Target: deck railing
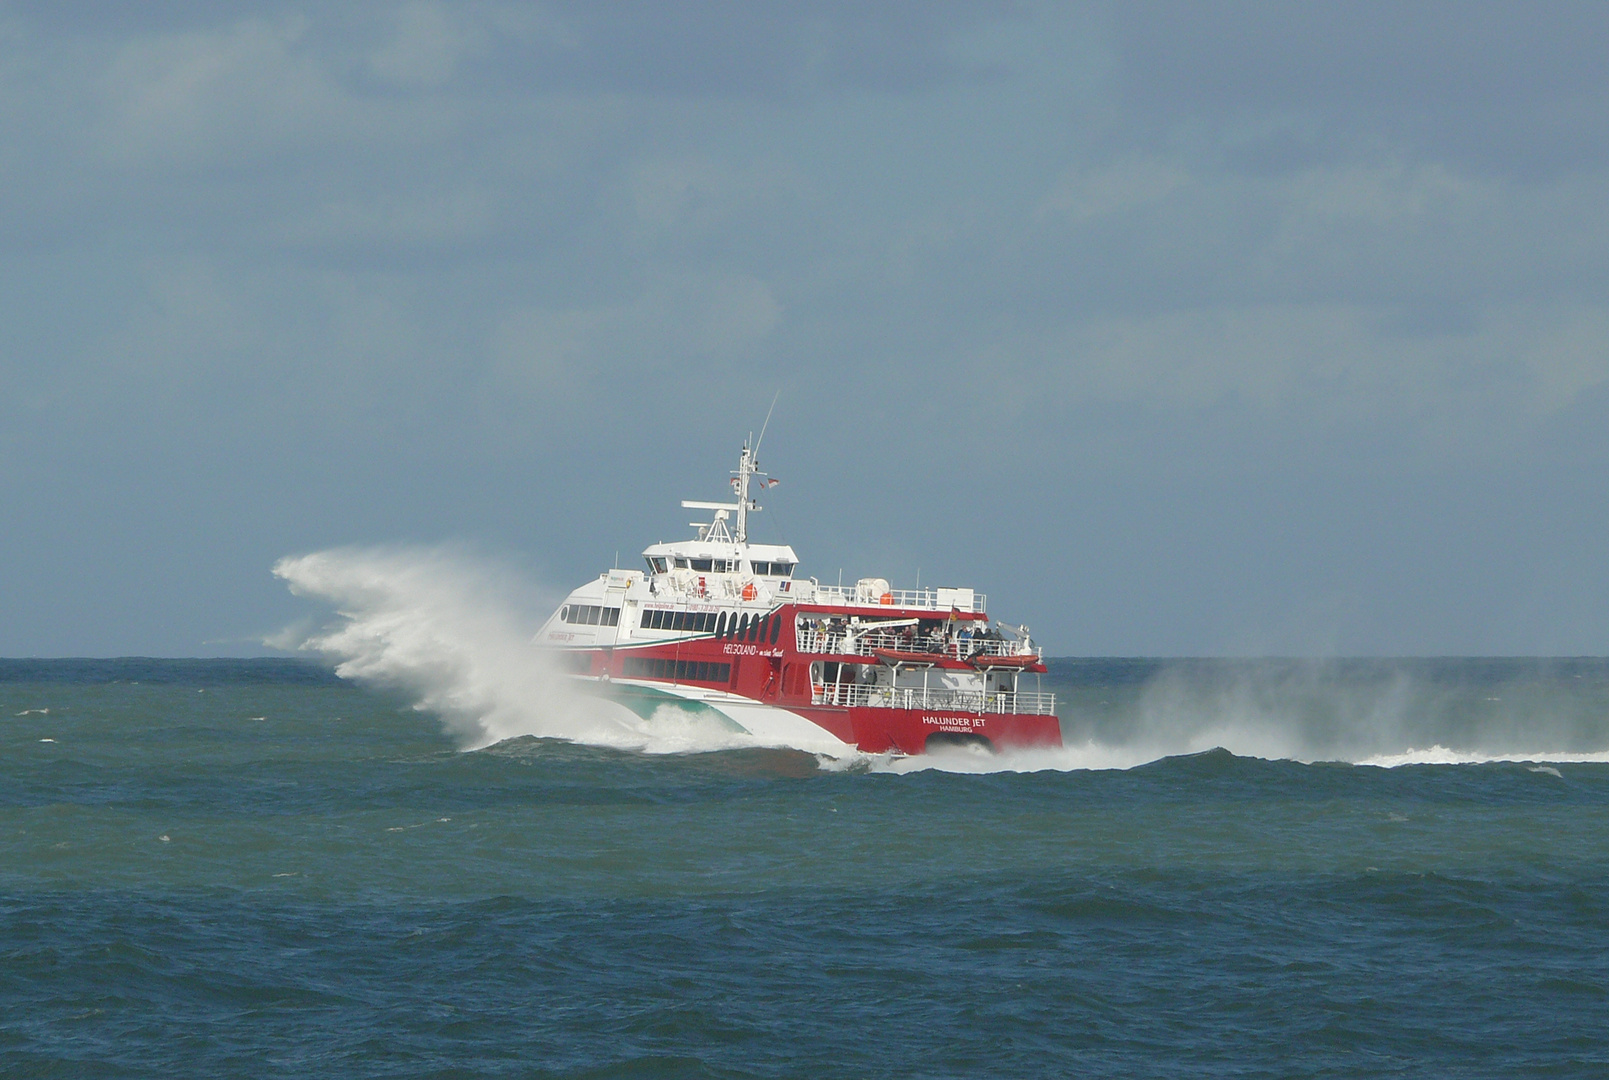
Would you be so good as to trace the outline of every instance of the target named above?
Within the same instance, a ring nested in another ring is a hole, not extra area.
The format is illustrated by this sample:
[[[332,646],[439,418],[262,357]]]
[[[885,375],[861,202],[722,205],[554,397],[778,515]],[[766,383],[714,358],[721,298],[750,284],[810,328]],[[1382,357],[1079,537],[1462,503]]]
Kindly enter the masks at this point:
[[[804,627],[796,631],[797,651],[805,653],[872,656],[879,650],[925,653],[940,658],[966,660],[976,656],[1018,656],[1034,654],[1034,650],[1018,639],[996,638],[936,639],[919,635],[907,636],[897,632],[880,631],[852,634],[844,630],[826,630]]]
[[[1055,712],[1055,697],[1054,693],[975,691],[946,689],[902,688],[842,683],[813,684],[812,704],[827,705],[956,711],[976,713],[1049,715]]]
[[[803,602],[827,605],[880,606],[931,610],[947,612],[952,609],[981,613],[986,612],[986,594],[972,593],[969,600],[963,595],[957,597],[951,589],[892,589],[880,594],[873,595],[859,586],[830,586],[817,584],[813,590],[813,596]]]

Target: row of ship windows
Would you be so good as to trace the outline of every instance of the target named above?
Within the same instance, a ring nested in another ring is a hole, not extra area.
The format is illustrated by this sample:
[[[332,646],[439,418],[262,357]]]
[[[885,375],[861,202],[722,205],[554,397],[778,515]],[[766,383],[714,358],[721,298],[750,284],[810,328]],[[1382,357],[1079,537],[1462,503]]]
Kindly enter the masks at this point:
[[[625,677],[633,677],[713,682],[730,682],[731,664],[725,663],[675,660],[659,658],[627,657],[624,661],[623,672]]]
[[[560,617],[563,622],[582,625],[618,626],[621,608],[596,605],[587,605],[571,604],[561,608]]]
[[[782,623],[781,613],[757,617],[746,614],[729,618],[727,613],[678,611],[652,609],[643,611],[641,622],[642,628],[707,633],[754,642],[777,644]],[[563,622],[579,625],[618,626],[621,608],[596,605],[570,604],[561,608],[560,617]]]
[[[672,565],[676,568],[689,569],[698,572],[738,572],[740,564],[738,560],[712,558],[662,557],[648,557],[647,561],[652,572],[658,574],[666,573]],[[794,571],[795,563],[783,561],[751,561],[750,568],[753,575],[788,577]]]
[[[776,644],[780,635],[782,617],[780,613],[768,616],[734,615],[729,619],[728,613],[645,610],[642,615],[641,626],[647,629],[687,630],[702,633],[712,633],[718,637],[731,637],[752,642]]]
[[[716,631],[718,623],[716,612],[700,612],[657,610],[645,610],[642,615],[641,626],[648,629],[665,629],[708,633]]]

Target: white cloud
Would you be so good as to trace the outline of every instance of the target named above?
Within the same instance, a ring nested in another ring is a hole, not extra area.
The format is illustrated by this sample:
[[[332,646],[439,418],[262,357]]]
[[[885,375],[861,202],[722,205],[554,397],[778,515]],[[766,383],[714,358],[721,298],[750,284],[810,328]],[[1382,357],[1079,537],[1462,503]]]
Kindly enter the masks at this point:
[[[1076,224],[1113,214],[1141,209],[1159,202],[1191,182],[1188,173],[1178,165],[1154,158],[1129,158],[1105,165],[1072,168],[1065,171],[1051,191],[1042,199],[1037,216],[1065,216]]]
[[[1469,328],[1432,333],[1396,331],[1389,311],[1359,305],[1315,304],[1196,309],[1145,317],[1097,317],[1070,329],[1052,341],[1014,346],[1026,364],[1052,376],[1058,403],[1122,402],[1183,411],[1200,411],[1231,403],[1263,413],[1283,422],[1389,423],[1416,427],[1438,444],[1519,432],[1572,405],[1583,393],[1609,383],[1609,306],[1509,305],[1486,312]]]
[[[450,80],[462,62],[488,46],[486,34],[478,27],[472,26],[443,4],[417,0],[401,6],[396,12],[393,36],[368,56],[369,68],[377,77],[392,83],[425,87],[439,86]]]
[[[811,190],[808,180],[790,162],[759,159],[736,165],[706,155],[645,156],[630,165],[627,194],[636,220],[652,233],[681,229],[697,231],[733,227],[734,218],[765,212],[764,208],[809,197]]]
[[[509,312],[499,321],[490,338],[490,349],[499,374],[499,385],[524,395],[567,398],[594,390],[650,389],[651,383],[641,382],[672,370],[682,379],[717,370],[739,358],[769,335],[781,321],[782,310],[769,285],[757,279],[739,276],[717,278],[663,277],[633,300],[621,303],[562,309],[531,305]]]
[[[451,127],[451,109],[443,102],[401,104],[364,100],[346,90],[313,47],[309,21],[297,16],[274,21],[247,20],[223,29],[154,34],[132,39],[118,47],[98,79],[106,108],[98,128],[102,152],[115,164],[161,170],[265,159],[295,148],[321,146],[333,149],[377,141],[418,143],[438,136]]]
[[[465,243],[488,235],[495,221],[498,207],[494,194],[481,186],[465,186],[443,191],[372,192],[366,197],[339,198],[308,208],[296,218],[280,225],[279,236],[294,244],[372,244],[435,247]]]

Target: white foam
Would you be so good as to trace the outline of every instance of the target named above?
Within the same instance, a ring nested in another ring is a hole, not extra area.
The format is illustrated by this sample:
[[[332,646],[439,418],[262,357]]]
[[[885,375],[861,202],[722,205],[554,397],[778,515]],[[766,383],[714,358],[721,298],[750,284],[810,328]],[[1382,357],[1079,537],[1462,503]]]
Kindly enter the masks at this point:
[[[1392,768],[1411,765],[1465,765],[1499,763],[1609,763],[1609,751],[1583,752],[1539,750],[1518,751],[1514,750],[1488,751],[1454,750],[1440,744],[1423,749],[1410,748],[1400,753],[1379,754],[1363,758],[1355,764]]]
[[[684,753],[778,744],[733,729],[708,712],[663,705],[644,720],[620,705],[589,694],[556,669],[530,639],[546,611],[522,611],[517,599],[535,592],[516,572],[452,548],[392,548],[376,549],[345,548],[280,559],[273,570],[294,592],[328,601],[337,609],[337,621],[318,630],[290,629],[268,643],[319,652],[336,660],[340,676],[403,690],[418,709],[438,713],[464,749],[475,749],[520,736],[557,738],[585,744],[660,753]]]

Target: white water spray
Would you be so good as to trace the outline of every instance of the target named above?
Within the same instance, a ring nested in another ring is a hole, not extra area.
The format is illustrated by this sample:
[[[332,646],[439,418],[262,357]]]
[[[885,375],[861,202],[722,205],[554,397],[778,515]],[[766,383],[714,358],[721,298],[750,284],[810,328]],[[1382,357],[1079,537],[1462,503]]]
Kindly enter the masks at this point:
[[[664,707],[646,720],[615,704],[581,692],[530,639],[541,618],[523,610],[515,598],[534,592],[517,574],[451,548],[398,548],[378,549],[342,548],[279,560],[273,571],[296,593],[330,602],[339,614],[336,622],[312,633],[292,630],[270,643],[278,647],[314,651],[338,661],[337,675],[406,692],[419,710],[437,713],[463,748],[474,749],[519,736],[557,738],[586,744],[658,752],[713,750],[754,744],[716,722]]]

